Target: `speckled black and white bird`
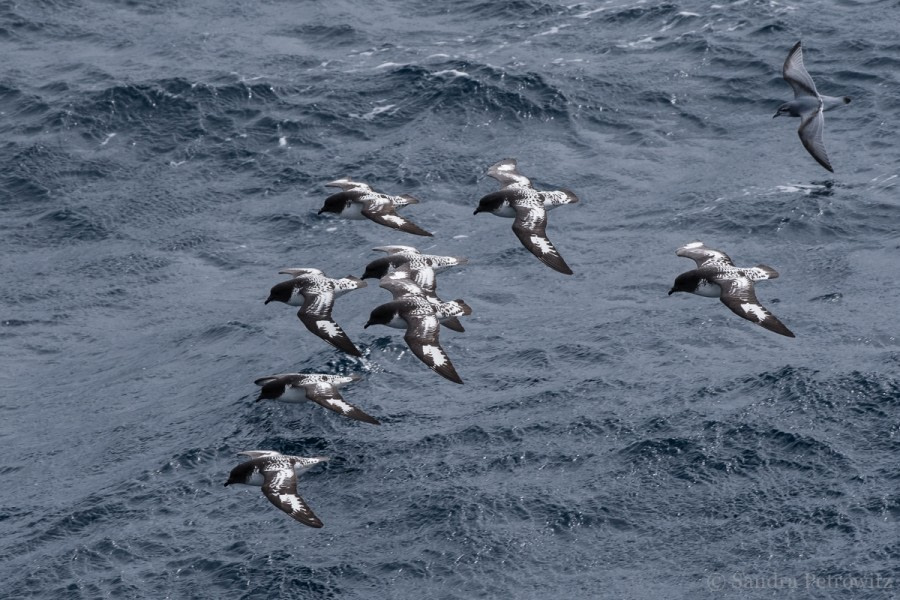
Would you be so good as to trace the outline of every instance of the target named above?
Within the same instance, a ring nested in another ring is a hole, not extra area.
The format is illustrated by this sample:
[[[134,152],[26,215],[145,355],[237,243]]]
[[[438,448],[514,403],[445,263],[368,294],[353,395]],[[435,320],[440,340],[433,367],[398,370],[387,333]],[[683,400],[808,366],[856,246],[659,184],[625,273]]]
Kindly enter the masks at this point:
[[[366,282],[353,276],[337,279],[328,278],[320,269],[306,268],[296,268],[281,270],[280,273],[292,275],[293,279],[281,282],[272,287],[265,304],[275,301],[294,306],[301,306],[297,314],[307,329],[335,347],[354,356],[362,356],[360,352],[345,333],[332,318],[331,313],[336,298],[350,291],[367,286]]]
[[[436,293],[436,280],[435,275],[451,267],[468,264],[468,259],[464,257],[423,254],[414,247],[408,246],[393,245],[376,247],[373,250],[387,253],[386,255],[370,262],[365,268],[362,279],[375,278],[380,279],[393,270],[401,270],[407,272],[412,280],[427,293],[432,294]]]
[[[433,304],[440,304],[444,302],[438,298],[436,291],[437,286],[436,274],[454,266],[465,265],[469,261],[465,257],[422,254],[418,249],[408,246],[393,245],[372,248],[376,251],[385,252],[387,255],[374,260],[366,265],[362,279],[375,278],[382,280],[390,273],[399,273],[401,277],[409,279],[420,288],[421,293]],[[462,333],[465,329],[455,316],[448,316],[440,321],[445,327]]]
[[[252,450],[238,453],[251,457],[249,460],[238,465],[233,469],[224,485],[239,484],[255,486],[261,486],[263,494],[277,507],[299,522],[314,528],[321,528],[323,524],[297,492],[297,476],[314,465],[327,461],[328,457],[305,457],[284,455],[276,451],[264,450]]]
[[[676,255],[693,259],[698,268],[682,274],[677,277],[668,295],[678,292],[686,292],[708,297],[717,297],[730,309],[738,315],[776,333],[790,337],[795,337],[793,333],[763,306],[757,300],[754,289],[754,282],[761,280],[778,278],[778,273],[772,268],[763,264],[748,268],[738,268],[726,254],[720,251],[705,247],[702,242],[697,241],[678,248]]]
[[[343,178],[324,184],[327,186],[338,187],[344,190],[326,198],[323,206],[318,213],[334,213],[344,218],[358,220],[366,218],[385,226],[412,234],[423,236],[430,236],[434,235],[395,213],[397,208],[419,203],[418,199],[407,195],[393,196],[376,192],[367,184]]]
[[[579,200],[573,192],[563,189],[555,191],[536,191],[529,179],[517,171],[516,159],[505,159],[490,167],[487,174],[500,182],[503,186],[501,190],[482,197],[474,213],[488,212],[500,217],[515,218],[512,229],[524,246],[546,265],[564,274],[572,274],[572,271],[546,235],[547,211],[562,205],[575,203]]]
[[[361,379],[359,375],[345,376],[322,374],[285,373],[263,377],[255,380],[255,384],[262,387],[257,402],[269,399],[290,403],[302,403],[311,401],[335,412],[356,420],[374,424],[380,424],[378,420],[343,399],[338,387]]]
[[[451,301],[435,306],[422,296],[409,295],[379,306],[372,311],[365,327],[378,324],[406,330],[404,340],[415,355],[431,369],[451,381],[462,385],[462,381],[439,342],[440,318],[447,316],[459,316],[471,314],[471,308],[462,300]]]
[[[852,102],[848,96],[834,97],[819,94],[811,77],[804,66],[801,42],[799,40],[790,51],[783,65],[783,76],[793,90],[794,99],[779,106],[773,118],[784,115],[801,118],[798,134],[803,145],[816,161],[830,172],[834,171],[827,155],[823,139],[824,121],[823,112]]]
[[[423,297],[436,308],[439,322],[449,329],[459,332],[465,332],[464,328],[455,314],[445,314],[441,309],[447,304],[434,293],[426,291],[415,282],[408,271],[401,268],[387,274],[381,278],[379,286],[392,294],[394,300],[399,300],[405,297],[412,296]]]

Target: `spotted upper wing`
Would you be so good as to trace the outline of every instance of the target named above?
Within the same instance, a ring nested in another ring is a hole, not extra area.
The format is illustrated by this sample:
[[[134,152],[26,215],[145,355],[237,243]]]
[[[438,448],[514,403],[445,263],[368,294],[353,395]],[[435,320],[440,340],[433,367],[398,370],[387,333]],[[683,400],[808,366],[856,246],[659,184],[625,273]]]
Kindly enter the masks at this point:
[[[439,327],[439,322],[433,311],[429,315],[415,314],[406,314],[407,330],[404,339],[414,354],[431,369],[447,379],[459,384],[463,383],[448,357],[440,345],[438,337]]]
[[[336,386],[328,382],[321,381],[305,385],[306,397],[312,401],[326,408],[355,420],[361,421],[373,424],[381,424],[378,420],[361,410],[357,407],[345,401]]]
[[[381,278],[378,286],[390,292],[395,300],[408,296],[424,296],[425,292],[417,283],[410,278],[411,274],[407,271],[395,271]]]
[[[311,527],[320,528],[323,524],[297,492],[297,476],[291,463],[286,461],[277,461],[263,471],[264,481],[262,488],[263,493],[273,504],[296,520]]]
[[[833,169],[828,158],[823,141],[824,121],[822,106],[820,105],[818,109],[804,116],[799,127],[798,134],[803,145],[817,162],[829,171],[833,173]]]
[[[395,210],[394,204],[385,196],[381,195],[381,199],[363,199],[364,205],[361,211],[364,216],[375,222],[388,227],[409,233],[422,236],[432,236],[433,234],[424,230],[410,221],[398,215]]]
[[[281,274],[285,274],[290,275],[294,277],[298,277],[308,275],[320,276],[324,276],[324,272],[319,269],[313,268],[284,268],[277,273]]]
[[[398,254],[407,255],[420,254],[420,251],[414,247],[402,245],[390,245],[386,246],[373,247],[372,250],[377,251],[384,252],[388,254]]]
[[[704,246],[702,242],[696,241],[676,249],[676,255],[694,260],[698,268],[710,266],[734,266],[732,260],[723,252],[713,249]]]
[[[487,175],[499,181],[503,187],[508,187],[512,186],[519,187],[532,187],[530,180],[525,176],[518,172],[516,159],[510,158],[497,162],[488,169]]]
[[[303,289],[304,302],[297,314],[302,323],[313,333],[335,347],[354,356],[362,355],[339,325],[332,319],[331,314],[335,296],[328,285],[314,289]]]
[[[818,93],[815,85],[811,77],[804,66],[801,41],[799,41],[793,46],[786,59],[783,68],[783,77],[789,84],[793,90],[795,99],[802,96],[813,96],[818,97]]]
[[[516,215],[512,228],[516,235],[525,247],[545,264],[557,271],[566,274],[574,273],[569,267],[546,235],[546,225],[547,219],[545,209],[541,206],[515,206]]]
[[[715,279],[715,281],[722,289],[720,299],[724,304],[736,314],[769,330],[788,337],[796,337],[791,331],[763,306],[759,302],[755,295],[753,283],[748,278],[742,277],[728,279]]]

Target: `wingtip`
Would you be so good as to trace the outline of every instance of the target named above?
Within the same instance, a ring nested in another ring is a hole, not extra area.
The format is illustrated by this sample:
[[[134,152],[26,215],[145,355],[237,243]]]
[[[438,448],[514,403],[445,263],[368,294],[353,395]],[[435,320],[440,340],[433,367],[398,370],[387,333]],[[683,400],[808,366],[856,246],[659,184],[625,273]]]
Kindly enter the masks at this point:
[[[538,257],[545,265],[562,274],[569,275],[573,275],[574,273],[561,256],[558,255],[552,258],[544,257]]]
[[[453,373],[447,374],[440,372],[439,373],[444,376],[448,380],[457,384],[464,385],[463,381],[458,374],[454,371]]]

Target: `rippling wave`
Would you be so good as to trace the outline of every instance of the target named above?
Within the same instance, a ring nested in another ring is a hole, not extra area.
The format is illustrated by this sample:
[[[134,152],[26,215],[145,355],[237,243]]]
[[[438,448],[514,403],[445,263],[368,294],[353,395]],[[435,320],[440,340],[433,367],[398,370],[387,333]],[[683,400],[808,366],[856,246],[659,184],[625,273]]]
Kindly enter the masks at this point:
[[[748,586],[767,577],[896,577],[897,472],[900,351],[895,324],[898,238],[896,121],[899,55],[893,5],[604,1],[569,4],[528,0],[293,3],[53,2],[0,5],[0,121],[2,265],[0,336],[4,492],[0,496],[0,574],[8,597],[547,598],[770,597],[779,590]],[[466,384],[444,382],[412,356],[398,331],[364,329],[371,308],[390,299],[375,283],[336,301],[333,315],[364,354],[345,356],[305,330],[292,308],[263,304],[283,267],[317,266],[332,276],[358,275],[383,244],[412,244],[433,253],[468,256],[468,266],[439,275],[439,294],[471,305],[465,333],[443,331],[441,341]],[[772,264],[781,277],[757,285],[757,297],[798,334],[783,340],[736,316],[715,299],[667,293],[675,277],[694,266],[673,250],[697,238],[728,253],[740,265]],[[510,156],[539,189],[570,187],[581,201],[549,214],[547,233],[576,274],[563,278],[523,250],[506,219],[471,214],[480,197],[498,188],[485,169]],[[222,486],[242,450],[263,449],[332,459],[300,476],[298,490],[326,526],[306,529],[277,511],[256,487]],[[799,144],[796,120],[771,118],[791,91],[780,75],[786,51],[802,37],[807,67],[822,93],[852,95],[851,105],[827,114],[826,143],[836,174],[824,172]],[[256,402],[255,378],[291,370],[362,376],[343,395],[381,421],[380,427],[352,421],[314,405]],[[416,240],[370,222],[330,219],[316,214],[339,176],[363,180],[384,192],[420,198],[403,213],[436,236]],[[852,597],[883,597],[868,588]]]

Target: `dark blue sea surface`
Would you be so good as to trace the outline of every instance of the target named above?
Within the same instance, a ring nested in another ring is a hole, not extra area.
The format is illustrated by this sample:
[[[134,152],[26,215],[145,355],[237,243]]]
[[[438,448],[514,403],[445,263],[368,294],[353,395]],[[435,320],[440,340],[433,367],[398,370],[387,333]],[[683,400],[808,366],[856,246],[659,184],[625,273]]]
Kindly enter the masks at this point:
[[[900,143],[900,5],[895,1],[593,1],[566,3],[525,0],[300,0],[35,0],[0,2],[0,354],[0,596],[6,598],[667,599],[671,598],[900,598]],[[365,354],[360,360],[341,353],[306,331],[290,306],[262,303],[284,267],[318,267],[332,276],[358,275],[384,244],[409,244],[432,253],[469,257],[469,265],[439,274],[440,296],[464,299],[473,309],[462,334],[444,330],[440,339],[466,384],[458,386],[427,370],[408,350],[401,331],[364,325],[372,308],[391,297],[375,283],[337,300],[333,315]],[[507,156],[541,189],[570,188],[581,202],[551,212],[547,233],[576,274],[559,275],[523,249],[506,219],[472,213],[480,197],[497,189],[486,168]],[[757,295],[798,337],[784,338],[738,317],[715,299],[667,293],[677,275],[695,266],[673,251],[694,239],[725,251],[740,265],[771,264],[782,276],[757,284]],[[299,491],[326,526],[306,528],[272,506],[257,488],[222,485],[244,449],[332,457],[299,479]],[[823,94],[852,96],[852,104],[827,114],[824,139],[836,174],[826,172],[804,151],[796,132],[800,120],[771,117],[791,92],[780,71],[789,48],[802,38],[807,67]],[[378,426],[355,422],[310,404],[256,403],[255,378],[290,371],[361,375],[343,396],[383,422]],[[340,176],[366,181],[378,190],[422,199],[402,213],[435,236],[415,237],[364,221],[344,221],[315,214]]]

